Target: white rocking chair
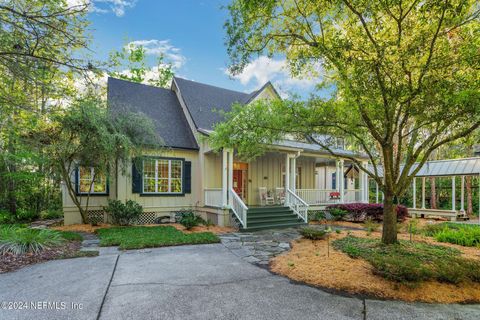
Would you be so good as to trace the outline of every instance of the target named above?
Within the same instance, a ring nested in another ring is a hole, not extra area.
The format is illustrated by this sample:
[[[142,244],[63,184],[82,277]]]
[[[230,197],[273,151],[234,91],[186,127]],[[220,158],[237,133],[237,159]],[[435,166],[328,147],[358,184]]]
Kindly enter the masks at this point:
[[[264,205],[273,205],[275,204],[275,200],[273,196],[269,195],[266,187],[259,187],[260,204],[263,206]]]
[[[285,189],[283,188],[278,188],[277,186],[276,191],[276,195],[277,203],[281,205],[285,204]]]

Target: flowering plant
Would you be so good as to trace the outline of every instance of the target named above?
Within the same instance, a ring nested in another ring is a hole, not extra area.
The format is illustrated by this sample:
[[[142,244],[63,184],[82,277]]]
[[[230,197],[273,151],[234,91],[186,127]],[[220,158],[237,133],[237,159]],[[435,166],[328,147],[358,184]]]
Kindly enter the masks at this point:
[[[330,196],[331,199],[339,199],[340,197],[340,192],[330,192],[329,196]]]

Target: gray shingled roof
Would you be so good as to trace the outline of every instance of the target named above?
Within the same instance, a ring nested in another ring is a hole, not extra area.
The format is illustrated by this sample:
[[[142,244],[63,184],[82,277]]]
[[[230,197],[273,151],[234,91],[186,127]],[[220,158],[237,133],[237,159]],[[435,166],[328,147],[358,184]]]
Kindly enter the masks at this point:
[[[174,148],[193,149],[198,149],[198,146],[180,105],[175,92],[171,90],[132,82],[113,78],[108,78],[108,99],[109,107],[113,109],[122,109],[126,108],[132,111],[141,112],[151,118],[154,122],[158,133],[163,140],[166,146]]]
[[[215,124],[223,121],[224,118],[220,111],[229,112],[232,106],[235,102],[244,103],[250,100],[252,96],[256,94],[256,91],[249,94],[200,83],[176,77],[174,79],[178,87],[197,129],[203,129],[212,130]]]

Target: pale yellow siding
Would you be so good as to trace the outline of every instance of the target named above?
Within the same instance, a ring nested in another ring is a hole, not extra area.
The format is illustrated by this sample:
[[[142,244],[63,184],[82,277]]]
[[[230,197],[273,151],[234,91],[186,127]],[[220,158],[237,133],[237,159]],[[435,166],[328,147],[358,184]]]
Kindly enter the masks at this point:
[[[284,153],[273,153],[273,152],[257,158],[253,161],[249,162],[248,173],[248,205],[259,205],[259,187],[265,187],[270,190],[273,190],[278,187],[281,187],[283,179],[282,172],[284,171],[286,154]],[[301,168],[301,184],[298,188],[315,188],[315,158],[299,157],[296,162],[297,166]]]

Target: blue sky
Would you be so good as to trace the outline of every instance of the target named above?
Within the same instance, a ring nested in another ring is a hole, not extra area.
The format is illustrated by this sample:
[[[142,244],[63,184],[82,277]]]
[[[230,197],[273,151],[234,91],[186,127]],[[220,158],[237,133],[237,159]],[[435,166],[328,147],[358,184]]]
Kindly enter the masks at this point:
[[[90,27],[93,38],[92,48],[97,58],[105,59],[110,51],[120,49],[127,39],[144,45],[152,58],[161,51],[175,66],[175,72],[178,76],[201,82],[236,90],[249,92],[259,87],[270,79],[282,94],[297,93],[304,95],[313,90],[315,79],[291,79],[284,67],[286,62],[281,58],[269,59],[265,56],[254,59],[244,72],[235,79],[231,79],[225,71],[229,61],[224,42],[225,33],[223,28],[228,12],[220,7],[228,4],[228,0],[118,0],[68,0],[74,3],[76,1],[89,1],[91,9],[89,19],[92,23]]]

